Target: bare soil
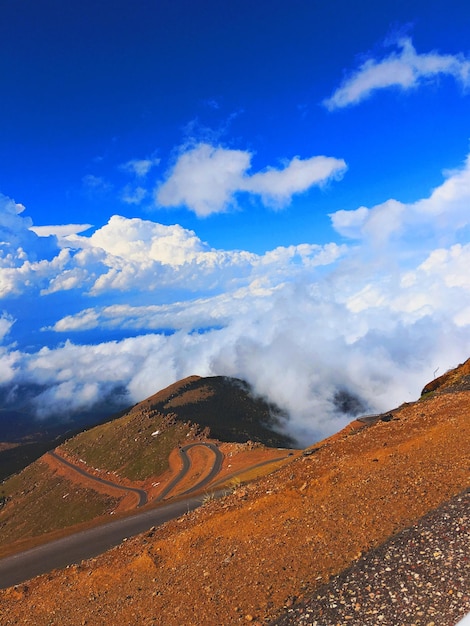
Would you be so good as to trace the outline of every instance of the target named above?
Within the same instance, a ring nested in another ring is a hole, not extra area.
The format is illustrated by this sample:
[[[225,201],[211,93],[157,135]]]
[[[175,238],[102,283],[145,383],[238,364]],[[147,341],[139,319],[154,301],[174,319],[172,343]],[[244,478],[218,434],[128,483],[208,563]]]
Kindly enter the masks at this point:
[[[236,487],[230,495],[138,537],[93,560],[37,578],[23,585],[0,592],[0,624],[49,625],[160,624],[166,626],[216,626],[247,623],[267,624],[298,599],[308,595],[369,551],[470,486],[470,394],[467,390],[433,395],[428,399],[398,408],[389,420],[366,425],[357,421],[340,433],[312,447],[309,454],[295,453],[278,470],[253,482]],[[234,448],[231,458],[227,452],[224,467],[227,478],[246,464],[241,457],[250,451]],[[258,462],[264,459],[262,451],[254,449]],[[203,453],[200,457],[203,472],[205,460]]]

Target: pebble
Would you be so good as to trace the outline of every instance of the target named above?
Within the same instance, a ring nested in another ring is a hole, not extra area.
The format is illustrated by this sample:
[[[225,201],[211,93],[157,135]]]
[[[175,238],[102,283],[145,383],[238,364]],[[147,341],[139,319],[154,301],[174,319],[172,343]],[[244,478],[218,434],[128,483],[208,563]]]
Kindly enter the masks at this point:
[[[470,611],[470,489],[424,517],[414,526],[394,536],[381,546],[365,555],[346,570],[316,590],[314,596],[290,608],[276,621],[272,622],[270,626],[333,626],[346,623],[352,626],[395,626],[399,624],[403,626],[453,626]],[[439,621],[429,621],[433,617]]]

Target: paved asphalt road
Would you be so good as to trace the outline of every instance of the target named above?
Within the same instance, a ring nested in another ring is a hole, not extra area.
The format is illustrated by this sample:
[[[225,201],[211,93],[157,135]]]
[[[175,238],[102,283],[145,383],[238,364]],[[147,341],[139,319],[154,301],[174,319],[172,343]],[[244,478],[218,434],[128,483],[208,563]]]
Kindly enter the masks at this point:
[[[38,575],[79,562],[85,559],[92,558],[121,543],[124,538],[133,536],[194,509],[202,504],[203,496],[198,496],[167,504],[121,519],[39,546],[35,548],[0,560],[0,589],[18,584]],[[206,486],[220,471],[224,457],[217,446],[211,443],[194,443],[179,449],[183,465],[177,476],[172,480],[159,497],[161,501],[184,477],[189,470],[191,464],[187,452],[191,447],[204,445],[214,452],[214,462],[209,474],[181,495],[187,495]],[[147,494],[143,490],[125,487],[95,476],[72,464],[53,452],[48,452],[56,459],[88,478],[113,487],[136,493],[139,497],[139,507],[147,503]]]
[[[136,488],[128,487],[119,484],[96,476],[77,466],[60,456],[53,451],[49,451],[48,454],[63,464],[87,478],[111,487],[136,494],[139,498],[137,506],[138,507],[144,506],[148,502],[147,494],[144,490]]]
[[[19,584],[29,579],[57,568],[62,568],[86,559],[92,558],[121,543],[124,538],[130,537],[162,524],[200,506],[203,500],[203,496],[195,496],[181,501],[173,502],[121,519],[117,519],[105,524],[37,547],[32,549],[0,560],[0,588],[4,588]]]
[[[187,451],[192,448],[198,446],[203,446],[209,448],[214,453],[215,457],[212,468],[208,475],[189,489],[180,495],[186,495],[202,488],[209,484],[220,471],[222,466],[223,459],[223,455],[215,444],[209,443],[202,443],[196,442],[183,447],[179,450],[182,463],[182,467],[180,471],[158,496],[158,500],[162,501],[175,487],[184,477],[190,468],[190,460],[187,454]]]

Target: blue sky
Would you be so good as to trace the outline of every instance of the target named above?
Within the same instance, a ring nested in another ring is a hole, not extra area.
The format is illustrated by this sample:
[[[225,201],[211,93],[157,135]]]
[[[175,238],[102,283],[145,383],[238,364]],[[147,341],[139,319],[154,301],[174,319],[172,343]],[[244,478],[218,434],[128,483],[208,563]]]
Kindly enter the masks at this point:
[[[186,374],[225,374],[247,378],[258,392],[281,404],[291,415],[290,429],[305,440],[333,432],[349,418],[339,413],[335,397],[339,389],[358,396],[367,410],[383,410],[416,397],[429,378],[469,356],[470,164],[470,9],[465,1],[404,1],[294,1],[226,2],[214,1],[22,1],[0,1],[0,194],[0,381],[7,406],[26,394],[37,417],[91,411],[97,400],[125,388],[129,401],[137,401]]]

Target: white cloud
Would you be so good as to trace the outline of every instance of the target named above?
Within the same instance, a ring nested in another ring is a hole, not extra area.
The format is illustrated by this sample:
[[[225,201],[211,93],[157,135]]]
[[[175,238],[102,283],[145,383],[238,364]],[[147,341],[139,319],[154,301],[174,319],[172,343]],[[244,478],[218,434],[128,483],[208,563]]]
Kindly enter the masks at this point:
[[[152,158],[140,159],[133,159],[125,163],[121,167],[121,169],[134,175],[138,178],[145,178],[146,176],[152,168],[159,165],[160,159],[156,157],[150,157]]]
[[[281,206],[288,204],[294,194],[303,192],[315,185],[321,185],[332,179],[337,179],[345,172],[346,166],[344,160],[321,156],[314,157],[305,160],[295,157],[280,170],[272,168],[252,175],[247,174],[251,163],[251,152],[215,147],[206,143],[201,143],[188,149],[181,154],[168,174],[166,181],[156,189],[156,203],[163,207],[185,206],[201,217],[224,211],[236,206],[236,193],[246,192],[260,196],[265,203]]]
[[[83,268],[75,267],[66,270],[64,267],[55,275],[49,276],[49,280],[47,285],[40,292],[41,296],[63,291],[68,291],[72,289],[82,289],[89,281],[89,272]],[[49,268],[53,268],[52,264],[50,264]],[[36,268],[30,268],[33,270]]]
[[[127,185],[124,189],[122,193],[122,200],[127,204],[132,204],[136,205],[141,204],[144,199],[149,195],[149,192],[144,188],[140,186],[134,187]]]
[[[25,248],[5,245],[6,254],[0,257],[0,297],[28,292],[44,295],[72,290],[97,296],[112,292],[138,291],[142,293],[182,290],[188,293],[235,291],[267,275],[269,268],[278,283],[293,276],[303,267],[313,268],[335,262],[345,251],[345,247],[329,244],[325,246],[310,244],[277,248],[262,255],[240,250],[228,251],[212,248],[193,232],[178,225],[169,226],[150,221],[113,215],[105,225],[89,235],[80,234],[88,225],[75,225],[39,227],[39,233],[55,235],[49,238],[37,237],[28,219],[23,224],[20,217],[15,233],[25,239]],[[51,255],[36,261],[41,242],[51,240]],[[8,237],[14,240],[13,234],[8,232]]]
[[[44,280],[44,273],[48,274],[49,259],[59,252],[56,237],[40,237],[31,230],[32,222],[30,218],[23,216],[24,206],[5,196],[0,194],[0,298],[13,294],[19,294],[28,289],[35,283]]]
[[[36,259],[49,249],[49,242],[39,239],[36,234],[30,231],[32,224],[31,218],[22,216],[25,207],[0,193],[0,267],[4,267],[17,266],[22,264],[26,258]]]
[[[204,217],[214,213],[225,211],[234,204],[233,194],[238,190],[244,174],[250,166],[251,154],[240,150],[232,150],[214,147],[208,144],[200,144],[181,154],[165,181],[156,191],[156,199],[158,204],[164,207],[186,206],[200,217]]]
[[[0,385],[5,385],[11,382],[15,375],[17,362],[20,352],[8,346],[0,345]],[[0,313],[0,344],[5,342],[15,321],[12,316],[5,312]]]
[[[3,341],[10,331],[10,330],[14,323],[14,319],[7,313],[3,312],[0,316],[0,342]]]
[[[214,249],[182,226],[166,226],[145,220],[114,216],[92,235],[73,233],[61,238],[62,248],[50,258],[30,259],[41,239],[29,230],[31,224],[12,204],[4,212],[10,233],[24,243],[22,255],[2,257],[12,285],[19,290],[43,289],[41,298],[60,298],[60,290],[76,289],[77,297],[87,290],[97,297],[85,300],[81,311],[63,309],[51,329],[64,334],[99,329],[149,333],[134,338],[94,345],[76,345],[67,340],[63,346],[25,353],[5,344],[13,320],[7,316],[0,325],[4,345],[0,350],[0,382],[42,388],[35,400],[38,414],[85,410],[118,387],[128,389],[130,402],[138,401],[170,383],[189,374],[239,376],[291,413],[291,430],[306,443],[337,430],[351,418],[338,413],[334,394],[346,390],[360,399],[365,411],[383,411],[416,397],[438,366],[443,371],[467,358],[470,350],[470,244],[459,241],[469,225],[470,165],[468,158],[461,168],[447,173],[444,182],[426,197],[409,204],[392,199],[374,207],[333,213],[332,220],[339,233],[355,239],[353,246],[303,244],[296,246],[280,247],[262,254]],[[8,284],[8,275],[0,273],[0,285]],[[174,331],[170,336],[157,332],[162,328]]]
[[[447,75],[453,77],[465,87],[469,85],[470,75],[470,61],[462,55],[442,55],[436,52],[418,54],[413,46],[410,38],[402,38],[396,42],[398,50],[380,60],[368,59],[354,72],[349,76],[330,98],[324,100],[324,105],[330,110],[357,104],[370,96],[374,91],[392,87],[398,87],[404,90],[414,88],[425,82],[435,81],[441,76]]]
[[[89,245],[96,247],[115,257],[119,257],[131,262],[135,261],[143,265],[152,261],[158,261],[164,264],[179,266],[192,259],[207,248],[194,233],[178,225],[167,226],[137,218],[128,219],[114,214],[106,225],[96,231],[89,239]]]
[[[272,168],[245,178],[242,188],[247,191],[260,195],[267,206],[271,204],[282,206],[290,203],[293,195],[306,191],[315,185],[321,185],[332,179],[338,180],[346,170],[346,164],[343,160],[322,156],[318,156],[305,160],[295,157],[281,170]]]
[[[56,236],[60,243],[66,245],[65,240],[69,243],[71,240],[71,236],[80,234],[92,228],[92,224],[68,224],[64,225],[55,225],[35,226],[31,226],[30,230],[40,237]]]
[[[138,330],[160,330],[165,329],[191,331],[195,329],[204,329],[227,325],[236,317],[247,314],[255,303],[258,310],[262,309],[278,287],[274,287],[268,284],[262,284],[260,280],[255,280],[249,286],[208,298],[200,298],[159,305],[134,306],[127,304],[120,304],[86,309],[75,315],[69,315],[57,321],[51,329],[57,332],[65,332],[81,330],[87,330],[100,327],[110,329],[114,328]]]
[[[470,286],[467,269],[470,261],[470,247],[457,244],[447,249],[432,250],[415,269],[390,274],[382,268],[371,274],[371,269],[358,266],[356,256],[345,256],[334,271],[321,275],[312,274],[313,251],[306,246],[297,250],[279,249],[258,260],[259,277],[244,288],[210,297],[159,305],[132,306],[127,303],[84,309],[81,313],[64,317],[56,324],[55,331],[68,332],[98,327],[140,330],[171,328],[177,330],[173,335],[149,334],[121,341],[79,346],[68,341],[54,350],[45,348],[34,354],[6,353],[7,372],[2,377],[13,384],[32,384],[46,387],[35,399],[38,415],[86,409],[116,387],[125,387],[130,393],[129,402],[137,401],[178,379],[191,374],[239,376],[249,381],[258,392],[277,402],[291,413],[291,431],[307,443],[341,428],[351,417],[339,414],[334,399],[338,390],[346,390],[360,399],[365,411],[385,411],[404,401],[415,399],[436,368],[443,370],[466,359],[470,346]],[[303,254],[306,260],[289,279],[279,282],[278,272],[296,253]],[[314,254],[330,262],[340,251],[316,249]],[[203,334],[194,333],[193,328],[207,328]]]
[[[389,200],[371,208],[361,207],[352,211],[341,210],[330,214],[333,226],[344,237],[367,240],[378,246],[384,245],[393,238],[398,238],[405,235],[414,236],[418,245],[420,238],[429,246],[443,239],[447,242],[451,241],[459,232],[470,224],[470,213],[468,209],[470,200],[470,157],[467,157],[461,168],[445,172],[446,178],[443,183],[434,189],[428,197],[408,204],[402,203],[396,200]]]
[[[121,341],[79,346],[67,341],[62,347],[15,356],[14,383],[42,385],[48,388],[35,399],[39,413],[83,410],[118,385],[127,388],[132,402],[142,399],[170,383],[190,374],[239,376],[248,380],[258,392],[277,402],[291,413],[291,430],[306,443],[341,428],[351,417],[339,414],[334,400],[337,390],[346,390],[360,398],[365,412],[387,410],[404,401],[415,399],[436,368],[444,369],[466,359],[470,347],[468,319],[463,319],[462,312],[470,302],[470,288],[466,274],[470,252],[468,247],[455,247],[449,250],[431,254],[412,275],[404,271],[397,281],[386,275],[370,280],[368,275],[348,273],[348,289],[344,289],[340,276],[330,275],[312,282],[308,269],[293,282],[286,282],[268,290],[257,284],[236,293],[167,305],[140,307],[117,305],[83,311],[80,315],[62,319],[63,330],[93,327],[97,320],[103,327],[116,325],[120,328],[159,325],[183,329],[170,336],[150,334]],[[217,327],[202,334],[191,331],[198,324],[211,323]]]

